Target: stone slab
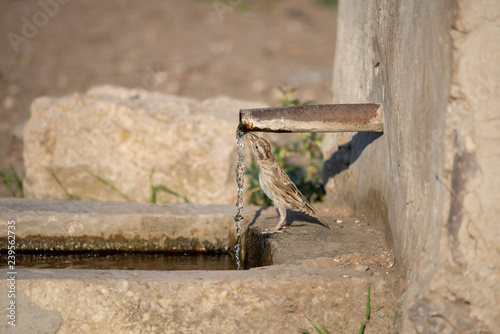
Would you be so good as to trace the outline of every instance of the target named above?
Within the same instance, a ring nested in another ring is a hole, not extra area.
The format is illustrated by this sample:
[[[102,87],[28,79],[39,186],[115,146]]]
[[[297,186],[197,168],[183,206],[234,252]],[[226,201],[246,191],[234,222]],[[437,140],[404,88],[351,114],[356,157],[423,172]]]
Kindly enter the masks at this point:
[[[212,251],[227,250],[235,241],[235,227],[233,219],[236,211],[235,206],[223,205],[167,204],[142,204],[126,202],[104,202],[38,199],[19,199],[5,198],[0,200],[0,231],[7,231],[7,223],[11,220],[15,221],[15,230],[19,249],[74,250],[108,250],[112,249],[125,250],[170,250],[181,251],[185,250]],[[0,243],[2,249],[6,248],[6,234],[0,234]]]
[[[374,228],[372,223],[361,218],[356,218],[338,210],[332,210],[318,206],[318,211],[323,220],[331,227],[328,229],[321,225],[314,218],[298,213],[288,212],[286,227],[283,233],[265,234],[265,230],[274,227],[278,222],[279,218],[272,208],[258,210],[256,214],[248,225],[245,241],[245,264],[246,268],[276,264],[297,264],[304,260],[309,260],[322,258],[337,259],[339,264],[348,258],[352,260],[356,258],[362,263],[384,267],[394,264],[394,259],[390,248],[384,239],[382,233]]]
[[[206,272],[200,271],[178,272],[136,271],[48,270],[18,270],[15,283],[16,295],[16,327],[8,326],[6,316],[8,298],[0,298],[0,313],[3,320],[0,324],[0,332],[5,333],[19,333],[24,332],[53,333],[113,332],[126,333],[295,333],[299,327],[313,330],[305,316],[335,332],[357,332],[364,318],[368,285],[371,285],[371,317],[367,333],[394,333],[393,321],[396,304],[391,281],[386,280],[389,275],[382,272],[372,276],[349,269],[315,269],[298,266],[272,266],[243,271],[228,271]],[[9,288],[7,280],[1,279],[0,284],[0,295],[5,296]],[[6,270],[0,270],[0,276],[7,277]]]

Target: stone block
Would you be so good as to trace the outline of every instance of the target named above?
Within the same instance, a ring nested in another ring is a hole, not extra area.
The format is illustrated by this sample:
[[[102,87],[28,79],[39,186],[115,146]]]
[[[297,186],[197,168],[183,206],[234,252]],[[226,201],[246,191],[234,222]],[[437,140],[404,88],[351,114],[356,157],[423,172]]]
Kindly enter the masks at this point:
[[[180,203],[172,204],[148,204],[113,202],[105,202],[39,199],[19,199],[7,198],[0,200],[0,229],[7,231],[7,222],[14,219],[17,242],[16,248],[20,250],[71,251],[98,251],[102,250],[143,251],[228,251],[235,241],[235,226],[233,218],[236,212],[235,207],[226,205],[200,205]],[[0,236],[1,249],[6,249],[6,236]],[[253,208],[247,208],[247,214],[251,214]]]
[[[92,87],[86,94],[72,94],[58,98],[42,97],[35,100],[31,107],[31,116],[24,129],[24,158],[26,170],[24,185],[26,196],[36,198],[75,198],[120,201],[129,200],[144,203],[151,202],[152,186],[162,185],[173,192],[158,190],[157,202],[183,202],[186,198],[190,203],[207,204],[234,204],[236,196],[234,171],[237,159],[235,134],[239,119],[239,108],[263,107],[262,103],[237,100],[224,97],[218,97],[202,101],[140,90],[132,90],[109,86]]]
[[[42,270],[18,269],[16,284],[17,313],[16,327],[8,326],[5,315],[0,327],[2,333],[27,333],[34,330],[38,333],[80,333],[85,332],[142,333],[295,333],[301,328],[313,329],[305,316],[313,320],[316,325],[322,324],[331,331],[350,333],[357,332],[365,316],[367,286],[371,285],[372,308],[369,326],[376,333],[394,333],[393,318],[396,301],[392,292],[394,283],[382,275],[370,277],[352,270],[338,270],[280,266],[274,266],[244,271],[184,271],[168,272],[154,271]],[[8,282],[3,279],[0,283],[0,295],[7,296]],[[0,298],[0,314],[4,314],[7,308],[8,298]],[[2,268],[0,274],[6,275]]]

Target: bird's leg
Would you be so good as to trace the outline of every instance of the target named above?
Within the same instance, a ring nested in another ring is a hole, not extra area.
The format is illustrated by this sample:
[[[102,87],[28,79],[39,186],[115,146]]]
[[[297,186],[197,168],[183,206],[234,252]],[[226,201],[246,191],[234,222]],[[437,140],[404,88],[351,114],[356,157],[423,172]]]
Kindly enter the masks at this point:
[[[277,208],[279,213],[280,219],[277,225],[274,229],[268,230],[267,230],[264,232],[270,234],[277,233],[282,233],[285,227],[280,227],[286,220],[286,208],[285,208],[280,205],[276,205]]]

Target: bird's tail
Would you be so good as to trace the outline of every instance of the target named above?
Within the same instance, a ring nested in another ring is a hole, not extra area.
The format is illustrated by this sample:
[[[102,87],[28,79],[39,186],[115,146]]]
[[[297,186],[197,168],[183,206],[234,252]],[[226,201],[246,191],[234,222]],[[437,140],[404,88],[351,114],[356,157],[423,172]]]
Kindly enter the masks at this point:
[[[317,212],[302,194],[300,193],[302,196],[305,202],[305,206],[297,209],[299,210],[297,211],[301,211],[301,212],[310,216],[317,219],[320,222],[327,228],[330,229],[329,225],[324,221],[321,219],[317,213]]]
[[[330,229],[329,225],[322,219],[321,219],[315,211],[316,210],[312,210],[309,212],[305,211],[301,211],[304,213],[318,220],[323,225],[327,228]]]
[[[315,218],[323,224],[326,228],[330,229],[329,225],[323,220],[318,216],[317,215],[313,218]]]

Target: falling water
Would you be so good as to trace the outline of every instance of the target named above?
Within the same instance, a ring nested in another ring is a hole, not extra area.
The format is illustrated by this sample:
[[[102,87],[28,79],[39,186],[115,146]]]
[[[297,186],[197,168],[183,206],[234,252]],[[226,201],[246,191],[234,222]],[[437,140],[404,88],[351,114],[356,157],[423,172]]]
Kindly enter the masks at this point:
[[[238,161],[236,169],[237,193],[237,204],[236,202],[237,213],[234,218],[236,226],[236,233],[237,239],[233,249],[234,251],[236,265],[238,270],[241,268],[240,254],[241,242],[241,226],[243,219],[242,213],[243,209],[243,196],[244,174],[245,170],[244,153],[244,136],[245,132],[241,131],[241,126],[238,126],[236,133],[237,145],[238,157]]]

